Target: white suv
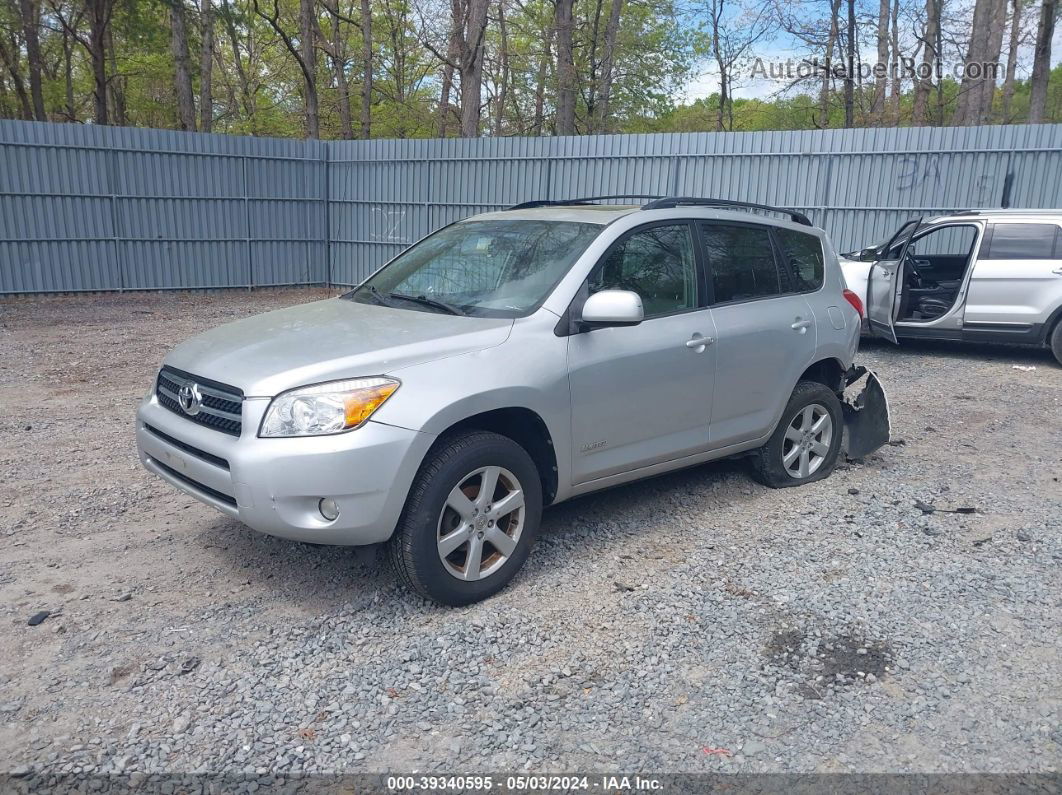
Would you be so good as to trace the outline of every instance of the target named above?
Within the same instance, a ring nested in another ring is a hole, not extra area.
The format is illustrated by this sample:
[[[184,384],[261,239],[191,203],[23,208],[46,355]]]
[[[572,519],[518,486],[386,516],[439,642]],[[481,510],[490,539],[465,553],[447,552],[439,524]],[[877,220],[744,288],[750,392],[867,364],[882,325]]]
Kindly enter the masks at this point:
[[[1062,360],[1062,210],[979,210],[908,222],[888,241],[844,256],[840,261],[848,286],[864,300],[870,332],[896,342],[901,338],[923,338],[1010,343],[1049,347],[1058,361]]]

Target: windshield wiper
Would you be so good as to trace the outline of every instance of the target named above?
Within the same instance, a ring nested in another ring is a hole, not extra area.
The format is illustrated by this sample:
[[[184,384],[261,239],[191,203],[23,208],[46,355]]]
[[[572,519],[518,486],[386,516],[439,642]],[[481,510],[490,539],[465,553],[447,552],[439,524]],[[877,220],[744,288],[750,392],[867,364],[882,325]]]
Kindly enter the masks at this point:
[[[417,296],[413,295],[395,292],[390,292],[387,297],[394,299],[399,299],[408,301],[444,311],[449,314],[463,316],[467,316],[467,312],[454,305],[421,295]]]
[[[368,285],[364,289],[367,295],[380,305],[388,307],[393,307],[393,304],[383,296],[376,287],[372,285]],[[363,292],[359,289],[356,293]]]

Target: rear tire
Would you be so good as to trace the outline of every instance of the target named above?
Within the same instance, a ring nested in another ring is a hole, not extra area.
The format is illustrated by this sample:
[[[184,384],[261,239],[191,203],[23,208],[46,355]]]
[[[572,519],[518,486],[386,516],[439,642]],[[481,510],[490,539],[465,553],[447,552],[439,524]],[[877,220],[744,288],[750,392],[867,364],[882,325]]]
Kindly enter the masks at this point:
[[[1058,363],[1062,365],[1062,318],[1056,323],[1049,342],[1051,351]]]
[[[507,437],[484,431],[474,431],[442,438],[427,456],[411,487],[398,527],[389,543],[389,556],[400,580],[421,595],[449,606],[466,605],[492,596],[508,584],[524,564],[539,527],[542,508],[541,480],[535,463],[522,447]]]
[[[780,488],[805,485],[827,477],[836,466],[842,441],[843,415],[839,399],[830,388],[818,382],[800,381],[795,388],[774,432],[766,444],[757,450],[750,460],[752,478],[771,488]]]

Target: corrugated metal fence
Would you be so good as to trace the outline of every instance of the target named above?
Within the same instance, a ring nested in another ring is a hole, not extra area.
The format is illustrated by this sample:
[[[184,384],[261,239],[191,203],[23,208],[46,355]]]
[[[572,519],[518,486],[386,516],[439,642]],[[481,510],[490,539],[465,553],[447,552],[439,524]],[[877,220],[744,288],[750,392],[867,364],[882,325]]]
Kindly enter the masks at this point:
[[[562,138],[312,142],[0,121],[0,293],[355,283],[421,236],[460,217],[532,199],[623,193],[719,196],[804,209],[845,250],[882,238],[910,216],[964,208],[999,207],[1008,191],[1010,207],[1062,207],[1062,125],[961,128],[910,128],[720,134],[702,133]]]

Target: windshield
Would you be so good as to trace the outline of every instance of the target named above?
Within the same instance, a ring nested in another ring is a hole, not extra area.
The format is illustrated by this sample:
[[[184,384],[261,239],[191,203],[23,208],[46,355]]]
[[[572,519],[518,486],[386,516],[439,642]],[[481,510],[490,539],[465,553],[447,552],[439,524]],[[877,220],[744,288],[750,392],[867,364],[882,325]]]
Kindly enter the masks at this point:
[[[539,306],[562,277],[603,228],[598,224],[514,219],[461,222],[444,228],[413,246],[345,297],[363,303],[376,303],[406,309],[492,317],[515,317],[528,314]]]

